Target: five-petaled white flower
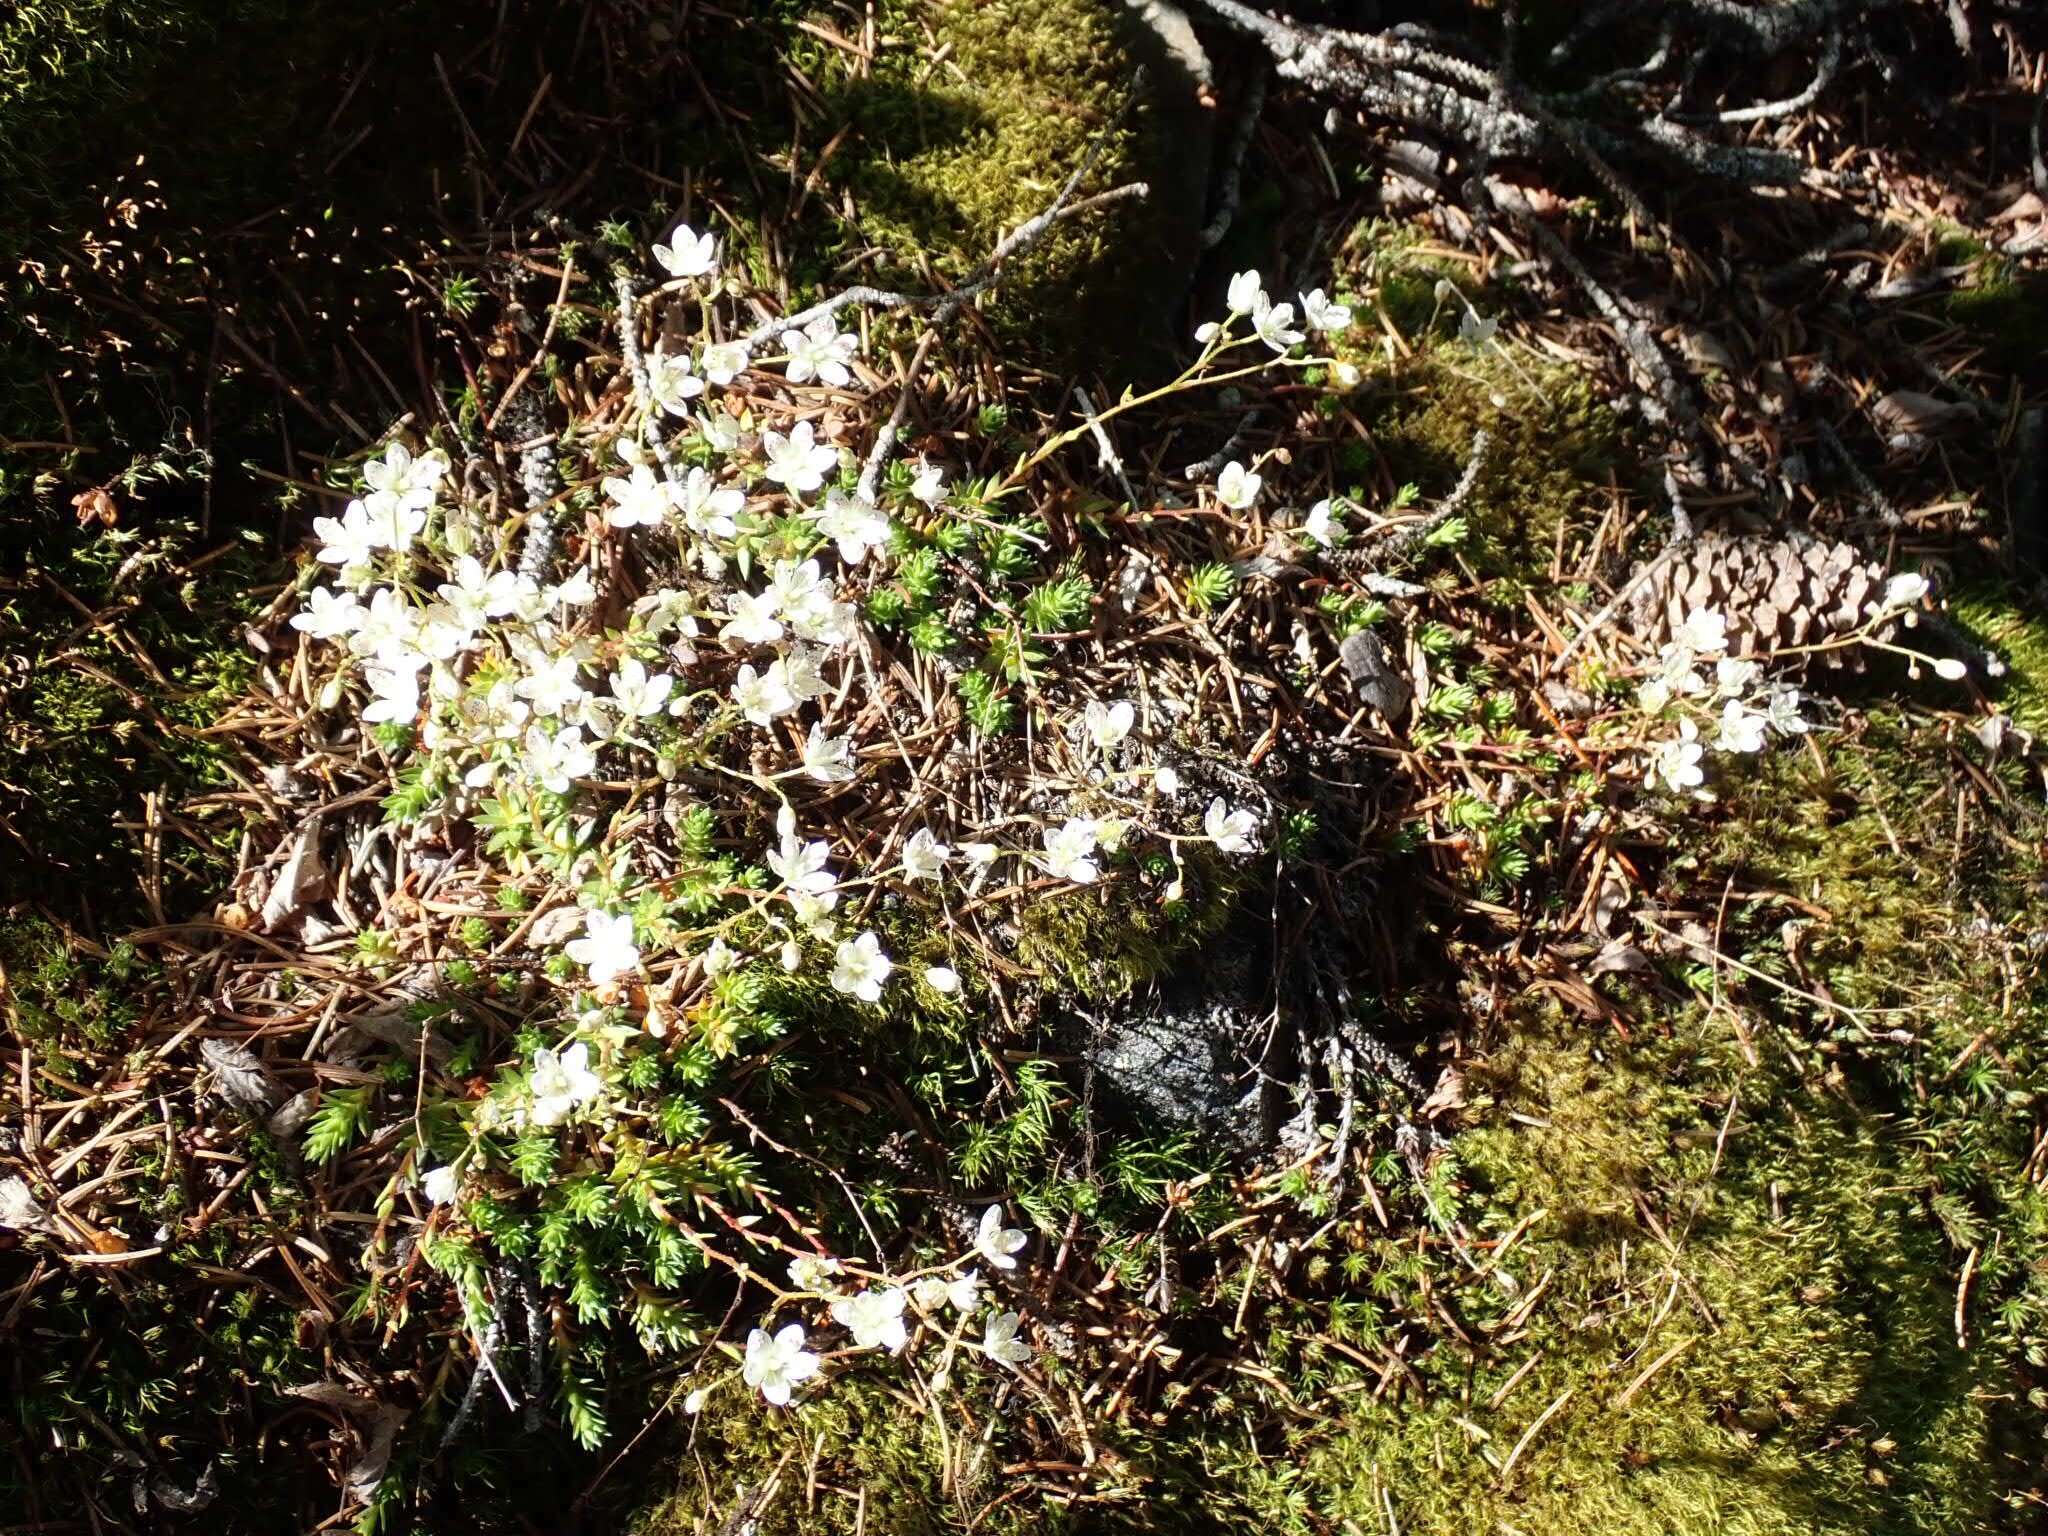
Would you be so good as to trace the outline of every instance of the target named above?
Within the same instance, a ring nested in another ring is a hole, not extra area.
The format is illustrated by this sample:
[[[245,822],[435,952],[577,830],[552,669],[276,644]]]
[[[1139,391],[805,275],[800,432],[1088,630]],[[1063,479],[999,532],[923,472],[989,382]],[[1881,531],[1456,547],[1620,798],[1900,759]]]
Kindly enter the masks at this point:
[[[1728,699],[1724,705],[1715,744],[1717,750],[1742,754],[1751,754],[1761,751],[1765,745],[1767,717],[1751,710],[1738,699]]]
[[[787,685],[784,664],[778,659],[763,673],[748,663],[741,666],[732,686],[732,698],[744,717],[755,725],[766,727],[776,718],[795,709],[798,701]]]
[[[828,784],[846,782],[856,777],[851,755],[852,739],[850,734],[834,736],[827,733],[822,724],[814,723],[810,728],[802,751],[801,762],[804,773],[815,782]]]
[[[1085,729],[1096,748],[1105,752],[1110,751],[1127,737],[1132,728],[1135,717],[1134,707],[1128,700],[1106,705],[1099,701],[1090,701],[1084,712]]]
[[[714,272],[717,266],[717,247],[715,237],[709,232],[699,235],[686,224],[678,223],[666,244],[658,243],[651,248],[658,264],[672,276],[678,278],[698,278]]]
[[[869,930],[853,939],[841,941],[836,948],[830,981],[834,988],[871,1004],[879,1001],[883,985],[895,966],[882,950],[877,935]]]
[[[730,384],[749,364],[749,352],[744,342],[733,341],[707,345],[702,353],[699,366],[703,377],[712,384],[722,387]],[[736,444],[736,433],[734,441],[721,450],[728,451]],[[733,418],[719,411],[725,421],[730,422]]]
[[[381,544],[371,527],[368,509],[361,500],[349,502],[341,518],[315,517],[313,525],[314,534],[323,542],[316,557],[320,562],[345,568],[370,563]]]
[[[1689,718],[1679,722],[1679,736],[1658,746],[1652,760],[1647,778],[1652,787],[1660,782],[1673,791],[1681,793],[1701,785],[1705,779],[1702,765],[1703,749],[1697,738],[1697,729]]]
[[[364,610],[356,597],[349,593],[337,594],[323,587],[315,587],[308,594],[308,607],[290,620],[290,626],[313,639],[331,640],[344,637],[354,633],[363,620]]]
[[[580,1106],[596,1100],[603,1092],[603,1082],[588,1066],[588,1046],[580,1040],[559,1053],[549,1048],[535,1050],[528,1086],[532,1101],[530,1115],[533,1123],[545,1127],[557,1125],[568,1119]]]
[[[1716,662],[1715,673],[1716,688],[1724,697],[1735,698],[1747,693],[1760,675],[1760,665],[1752,659],[1724,656]]]
[[[656,352],[647,359],[648,386],[649,396],[658,407],[669,415],[686,418],[690,413],[689,402],[705,392],[705,381],[694,374],[690,358],[685,354],[671,354]]]
[[[828,491],[822,507],[807,510],[804,515],[814,522],[821,534],[834,541],[841,559],[849,565],[859,565],[871,550],[886,548],[890,535],[890,521],[872,504],[835,489]]]
[[[660,673],[650,676],[644,664],[636,658],[628,658],[609,679],[613,699],[626,714],[639,719],[662,713],[676,680],[670,674]]]
[[[1252,313],[1254,333],[1275,352],[1284,354],[1294,345],[1305,339],[1305,333],[1293,327],[1294,311],[1292,303],[1271,304],[1263,301],[1255,307]]]
[[[528,726],[524,740],[526,771],[543,787],[557,794],[567,793],[575,779],[587,777],[596,771],[595,750],[585,741],[580,726],[568,724],[551,735],[539,725]]]
[[[951,855],[950,846],[938,841],[928,828],[921,828],[906,841],[902,855],[902,863],[906,878],[913,880],[937,879]]]
[[[702,467],[693,467],[673,497],[685,524],[691,531],[707,539],[730,540],[737,535],[737,518],[745,504],[745,493],[737,487],[717,485]]]
[[[528,659],[529,670],[514,686],[515,693],[530,701],[536,714],[544,716],[563,716],[587,691],[579,680],[581,659],[574,651],[551,657],[536,655]]]
[[[817,1374],[820,1364],[818,1356],[804,1349],[805,1331],[801,1324],[791,1323],[772,1336],[767,1331],[757,1328],[750,1331],[742,1374],[747,1385],[758,1389],[766,1401],[777,1406],[787,1406],[794,1387]]]
[[[660,525],[674,501],[671,488],[658,478],[656,471],[646,464],[635,464],[629,477],[610,476],[602,479],[602,488],[609,500],[604,513],[606,525],[615,529]]]
[[[1204,818],[1205,834],[1221,852],[1235,854],[1250,853],[1254,848],[1251,835],[1258,827],[1258,818],[1248,810],[1230,810],[1221,796],[1217,796],[1209,803]]]
[[[427,1198],[433,1205],[444,1205],[453,1201],[460,1187],[460,1175],[454,1167],[442,1166],[427,1171],[420,1176],[420,1188]]]
[[[409,550],[414,540],[424,529],[428,515],[425,507],[404,501],[388,493],[377,492],[364,500],[370,539],[377,545],[402,555]]]
[[[839,1261],[828,1256],[809,1254],[800,1254],[787,1265],[787,1273],[793,1289],[802,1293],[834,1294],[838,1289],[836,1278],[842,1268]]]
[[[817,894],[832,891],[838,883],[828,866],[830,847],[823,839],[804,843],[797,835],[793,813],[785,806],[778,816],[779,848],[767,853],[766,860],[771,870],[792,890]]]
[[[763,434],[762,445],[767,478],[785,486],[793,494],[802,495],[817,490],[824,482],[825,475],[837,466],[837,450],[815,441],[815,429],[810,421],[799,421],[786,436],[771,430]]]
[[[1012,1311],[992,1315],[986,1320],[982,1349],[989,1357],[1008,1367],[1015,1368],[1029,1363],[1034,1357],[1033,1349],[1017,1336],[1021,1323],[1020,1314]]]
[[[1692,610],[1674,636],[1674,643],[1700,655],[1711,655],[1724,650],[1727,642],[1727,622],[1724,614],[1717,609],[1704,608]]]
[[[363,470],[365,482],[373,493],[385,496],[410,509],[423,510],[433,504],[439,482],[450,467],[446,452],[437,449],[415,456],[401,443],[395,441],[388,445],[384,459],[366,461]]]
[[[410,725],[419,710],[419,683],[417,667],[402,665],[370,666],[364,676],[373,696],[371,703],[364,708],[361,718],[368,723],[386,722],[399,725]]]
[[[830,1308],[832,1318],[850,1331],[855,1348],[882,1348],[893,1354],[901,1350],[907,1341],[907,1331],[903,1316],[907,1300],[906,1293],[899,1286],[880,1291],[869,1289],[833,1301]]]
[[[979,1222],[974,1246],[976,1252],[997,1268],[1007,1271],[1017,1268],[1016,1254],[1028,1243],[1028,1234],[1020,1229],[1008,1228],[1003,1225],[1003,1212],[1000,1205],[992,1205],[984,1210]]]
[[[785,372],[791,383],[804,383],[814,376],[833,386],[842,387],[850,382],[851,375],[847,365],[853,358],[858,344],[857,335],[840,333],[833,317],[827,314],[814,319],[802,331],[792,330],[783,333],[782,341],[789,358]]]
[[[752,646],[771,644],[784,636],[784,626],[776,616],[781,596],[772,589],[759,594],[735,592],[732,597],[731,617],[720,629],[720,637]]]
[[[1233,510],[1242,510],[1250,508],[1258,497],[1262,483],[1262,475],[1247,469],[1240,461],[1232,460],[1225,465],[1216,482],[1216,494],[1222,505]]]
[[[1352,310],[1347,306],[1329,299],[1322,288],[1318,287],[1300,295],[1302,312],[1305,322],[1316,331],[1327,333],[1341,332],[1352,324]]]
[[[584,937],[571,941],[565,948],[570,959],[586,967],[593,982],[601,984],[638,970],[640,953],[634,939],[633,921],[630,914],[610,914],[593,909],[585,912]]]
[[[1081,884],[1092,883],[1098,878],[1099,870],[1094,858],[1099,836],[1098,824],[1092,818],[1070,818],[1058,828],[1046,827],[1042,833],[1043,852],[1036,857],[1040,867],[1053,876]]]
[[[1810,729],[1810,723],[1799,714],[1802,701],[1800,689],[1778,686],[1772,688],[1765,698],[1764,715],[1770,727],[1781,734],[1793,735],[1806,734]]]
[[[1309,510],[1302,527],[1303,534],[1321,548],[1328,549],[1335,546],[1341,529],[1332,499],[1326,498],[1316,502]]]

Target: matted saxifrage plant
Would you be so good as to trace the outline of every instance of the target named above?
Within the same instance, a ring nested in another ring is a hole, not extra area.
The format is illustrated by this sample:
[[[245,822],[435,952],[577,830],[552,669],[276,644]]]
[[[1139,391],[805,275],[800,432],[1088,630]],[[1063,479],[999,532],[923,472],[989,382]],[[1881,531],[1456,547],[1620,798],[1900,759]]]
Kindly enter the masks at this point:
[[[1035,470],[1061,448],[1135,408],[1196,387],[1314,366],[1357,379],[1350,365],[1306,355],[1295,311],[1244,273],[1183,374],[1027,447],[1005,471],[973,478],[935,460],[892,461],[895,421],[854,452],[863,358],[847,295],[745,330],[713,237],[683,226],[653,253],[667,278],[647,297],[628,274],[618,284],[626,382],[605,409],[558,435],[562,491],[516,515],[460,487],[444,449],[391,441],[343,512],[315,520],[318,550],[291,626],[304,638],[294,674],[326,733],[386,787],[384,821],[434,868],[438,909],[466,912],[433,958],[359,931],[356,959],[385,969],[425,963],[442,999],[415,1006],[416,1020],[456,1041],[401,1104],[370,1085],[328,1090],[305,1142],[315,1160],[333,1159],[398,1116],[407,1153],[382,1202],[423,1216],[418,1253],[454,1283],[479,1358],[470,1403],[546,1287],[590,1338],[528,1341],[556,1358],[557,1395],[579,1439],[607,1434],[596,1392],[607,1324],[627,1323],[652,1353],[695,1350],[678,1389],[689,1408],[737,1385],[778,1406],[851,1366],[889,1358],[936,1390],[969,1358],[1004,1374],[1033,1361],[1033,1298],[1021,1288],[991,1289],[1029,1241],[999,1188],[961,1194],[982,1215],[911,1239],[908,1220],[869,1226],[869,1199],[746,1117],[735,1083],[785,1092],[791,1038],[810,1030],[828,1061],[835,1031],[870,1040],[930,1027],[994,1036],[1012,993],[1052,984],[1016,961],[1007,923],[1058,892],[1115,887],[1167,918],[1188,902],[1189,870],[1247,862],[1286,833],[1276,808],[1249,774],[1185,785],[1175,709],[1103,691],[1079,639],[1104,596],[1081,562],[1053,563],[1046,526],[1026,511]],[[761,1159],[851,1199],[868,1251],[831,1253],[819,1234],[831,1217],[784,1207]],[[1262,495],[1260,467],[1231,460],[1199,495],[1218,516],[1244,514]],[[1345,506],[1319,502],[1284,535],[1305,559],[1338,543]],[[514,1029],[465,1033],[464,994],[488,1017],[518,974],[535,971]],[[1226,599],[1225,583],[1199,569],[1156,599],[1178,616]],[[1318,291],[1301,298],[1307,326],[1341,331],[1350,312]],[[725,1290],[724,1321],[696,1309],[690,1285],[710,1273]],[[410,1306],[404,1288],[372,1283],[363,1306],[392,1318]],[[1129,608],[1147,597],[1143,566],[1112,599]],[[1001,1157],[977,1154],[972,1180],[1000,1171]]]

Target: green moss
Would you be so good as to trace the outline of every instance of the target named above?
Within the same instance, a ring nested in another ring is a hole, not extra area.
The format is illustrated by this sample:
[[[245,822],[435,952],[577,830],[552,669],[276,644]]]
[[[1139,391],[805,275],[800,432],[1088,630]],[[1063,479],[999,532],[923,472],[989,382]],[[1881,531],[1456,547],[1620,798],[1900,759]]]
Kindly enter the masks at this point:
[[[2023,274],[2011,262],[1986,256],[1979,261],[1974,284],[1951,293],[1946,305],[1948,319],[1972,332],[1985,347],[1989,362],[2000,371],[2019,373],[2033,367],[2048,348],[2048,282],[2037,273]]]
[[[2048,735],[2048,625],[2021,612],[2005,593],[1990,588],[1971,588],[1957,594],[1949,604],[1954,617],[1997,653],[2008,669],[1998,688],[1998,704],[2015,722],[2038,735]]]
[[[1128,879],[1075,888],[1024,906],[1019,916],[1016,952],[1019,962],[1039,974],[1054,992],[1067,988],[1089,1000],[1104,1001],[1122,997],[1155,978],[1193,946],[1218,932],[1230,918],[1239,888],[1226,865],[1196,853],[1182,870],[1183,900],[1161,903],[1156,890]]]

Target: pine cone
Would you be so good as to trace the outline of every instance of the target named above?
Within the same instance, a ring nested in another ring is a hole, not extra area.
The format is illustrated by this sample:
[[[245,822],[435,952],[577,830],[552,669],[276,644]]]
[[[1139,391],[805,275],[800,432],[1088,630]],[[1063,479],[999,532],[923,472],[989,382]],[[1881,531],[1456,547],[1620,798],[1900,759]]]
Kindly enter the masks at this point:
[[[1815,645],[1853,631],[1863,622],[1868,605],[1882,596],[1887,581],[1882,566],[1864,557],[1854,546],[1795,530],[1777,537],[1710,532],[1700,535],[1642,583],[1631,602],[1631,622],[1636,637],[1654,650],[1669,642],[1691,612],[1714,608],[1724,615],[1730,656],[1762,656],[1788,648]],[[1828,666],[1861,668],[1865,661],[1860,645],[1818,653]]]

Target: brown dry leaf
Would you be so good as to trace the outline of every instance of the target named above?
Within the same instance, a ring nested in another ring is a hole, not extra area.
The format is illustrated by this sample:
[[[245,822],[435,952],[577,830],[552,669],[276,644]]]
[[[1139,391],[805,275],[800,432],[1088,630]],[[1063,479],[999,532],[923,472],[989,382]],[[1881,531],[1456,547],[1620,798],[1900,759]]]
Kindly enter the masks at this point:
[[[103,487],[94,487],[78,494],[71,500],[80,526],[85,527],[96,521],[103,527],[113,528],[118,520],[118,507],[112,495]]]

